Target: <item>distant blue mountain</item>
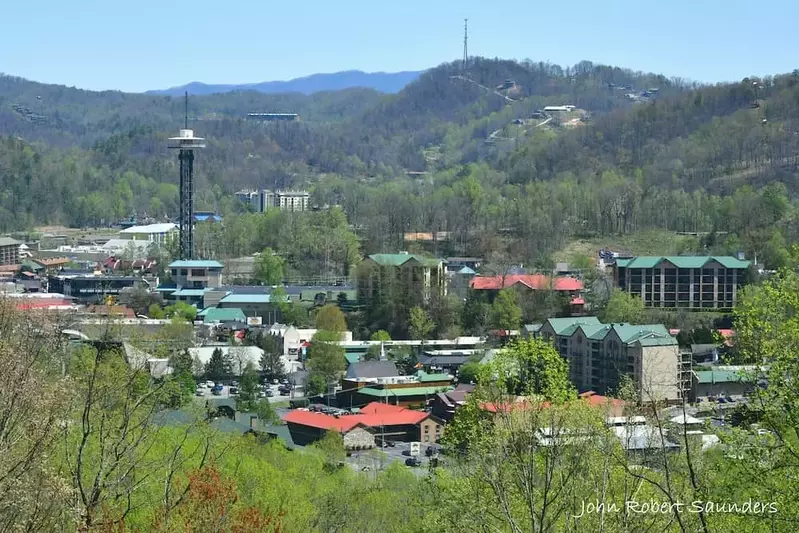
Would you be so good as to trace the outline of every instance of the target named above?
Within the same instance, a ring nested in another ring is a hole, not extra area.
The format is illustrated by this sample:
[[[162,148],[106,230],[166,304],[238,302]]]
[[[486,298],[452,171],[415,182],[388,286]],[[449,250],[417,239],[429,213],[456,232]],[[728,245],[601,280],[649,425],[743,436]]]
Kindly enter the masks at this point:
[[[408,84],[418,78],[421,72],[417,71],[408,71],[392,73],[379,72],[371,73],[353,70],[326,74],[316,74],[287,81],[274,81],[258,83],[233,85],[229,84],[207,84],[200,82],[192,82],[186,85],[167,89],[147,91],[147,94],[169,95],[178,96],[187,91],[193,95],[203,95],[243,90],[251,90],[269,94],[297,92],[305,94],[310,94],[323,91],[332,91],[353,88],[370,88],[385,93],[397,93]]]

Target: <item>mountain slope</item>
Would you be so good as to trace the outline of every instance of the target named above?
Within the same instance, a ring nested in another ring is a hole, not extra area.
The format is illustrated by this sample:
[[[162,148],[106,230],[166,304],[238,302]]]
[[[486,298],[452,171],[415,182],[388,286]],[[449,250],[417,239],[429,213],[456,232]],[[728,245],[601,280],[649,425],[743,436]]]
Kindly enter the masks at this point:
[[[266,94],[289,93],[300,93],[308,95],[325,91],[335,91],[352,88],[368,88],[384,93],[396,93],[413,81],[422,73],[418,71],[407,71],[392,73],[379,72],[367,73],[355,70],[332,73],[317,74],[285,81],[274,81],[246,84],[207,84],[200,82],[193,82],[186,85],[160,90],[148,90],[145,94],[169,95],[174,96],[183,95],[187,90],[190,95],[204,95],[237,91],[255,91]]]

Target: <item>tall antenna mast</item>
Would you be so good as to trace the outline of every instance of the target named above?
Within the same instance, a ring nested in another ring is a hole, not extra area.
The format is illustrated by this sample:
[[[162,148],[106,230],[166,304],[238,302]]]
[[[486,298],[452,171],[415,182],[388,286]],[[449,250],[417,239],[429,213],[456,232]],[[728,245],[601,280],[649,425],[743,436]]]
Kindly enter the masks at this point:
[[[186,90],[184,97],[184,129],[188,129],[188,93]]]
[[[468,38],[468,19],[464,19],[464,32],[463,49],[463,53],[462,70],[465,71],[466,69],[468,58],[468,50],[467,46]]]

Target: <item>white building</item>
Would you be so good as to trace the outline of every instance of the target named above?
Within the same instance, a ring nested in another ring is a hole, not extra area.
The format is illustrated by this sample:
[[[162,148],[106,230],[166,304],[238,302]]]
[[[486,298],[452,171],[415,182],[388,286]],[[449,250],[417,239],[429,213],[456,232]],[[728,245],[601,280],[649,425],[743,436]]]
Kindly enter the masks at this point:
[[[268,333],[276,337],[278,342],[279,350],[281,354],[291,360],[297,360],[302,354],[302,350],[305,345],[310,342],[313,337],[317,332],[317,329],[303,329],[276,323],[271,326]],[[347,331],[342,333],[342,342],[352,342],[352,331]]]
[[[160,223],[141,226],[134,226],[124,229],[119,232],[123,239],[143,241],[163,245],[178,232],[178,226],[173,223]]]

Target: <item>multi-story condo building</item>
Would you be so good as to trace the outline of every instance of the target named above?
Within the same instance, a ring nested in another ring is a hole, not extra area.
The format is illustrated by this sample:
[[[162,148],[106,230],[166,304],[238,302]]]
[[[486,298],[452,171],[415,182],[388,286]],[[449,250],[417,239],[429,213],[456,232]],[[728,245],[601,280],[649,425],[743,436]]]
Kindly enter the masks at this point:
[[[738,290],[747,282],[747,270],[751,262],[728,256],[677,256],[655,257],[640,256],[628,259],[618,259],[614,267],[616,284],[623,290],[641,298],[646,307],[729,310],[737,304]]]
[[[7,237],[0,237],[0,265],[16,265],[20,264],[20,246],[22,243],[14,239]]]
[[[264,212],[276,208],[281,210],[294,211],[306,211],[310,209],[310,193],[303,191],[274,191],[265,189],[258,191],[241,190],[234,195],[240,202],[251,205],[256,212]]]
[[[428,301],[433,294],[445,297],[447,289],[447,279],[445,271],[445,262],[441,259],[429,258],[405,252],[394,254],[373,254],[364,259],[359,268],[358,275],[358,299],[362,302],[368,301],[377,296],[380,290],[387,290],[390,284],[400,282],[395,288],[400,291],[411,291],[423,301]],[[407,292],[388,297],[410,296]]]
[[[680,354],[677,341],[663,325],[602,324],[596,317],[575,318],[551,318],[539,327],[525,328],[535,337],[550,341],[569,364],[570,379],[580,391],[592,390],[600,394],[615,392],[623,375],[629,375],[639,390],[644,401],[679,400],[690,393],[690,357],[686,358]]]

